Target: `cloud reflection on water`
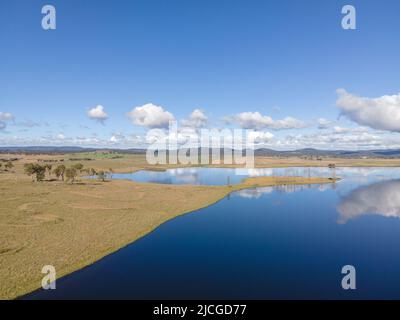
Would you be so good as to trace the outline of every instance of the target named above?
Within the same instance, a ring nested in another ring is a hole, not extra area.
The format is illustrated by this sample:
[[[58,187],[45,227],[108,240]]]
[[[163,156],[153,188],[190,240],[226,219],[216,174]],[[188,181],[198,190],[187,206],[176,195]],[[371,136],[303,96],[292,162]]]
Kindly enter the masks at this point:
[[[320,184],[310,185],[304,184],[306,185],[283,185],[267,187],[259,187],[255,188],[245,189],[235,192],[236,195],[243,198],[252,199],[256,199],[260,198],[264,194],[268,194],[274,191],[279,193],[283,193],[287,194],[301,191],[307,189],[315,189],[321,192],[331,189],[335,188],[334,184]]]
[[[337,209],[340,215],[338,221],[338,223],[344,224],[351,219],[357,218],[363,215],[371,214],[375,214],[387,217],[400,217],[400,180],[391,180],[375,183],[368,186],[364,186],[354,190],[350,194],[343,198]]]

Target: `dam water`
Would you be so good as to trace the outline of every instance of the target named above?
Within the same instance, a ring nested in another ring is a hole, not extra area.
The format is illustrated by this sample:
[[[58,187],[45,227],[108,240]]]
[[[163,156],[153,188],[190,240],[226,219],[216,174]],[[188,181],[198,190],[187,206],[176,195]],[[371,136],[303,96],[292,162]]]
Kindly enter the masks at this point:
[[[335,184],[283,186],[248,189],[235,192],[213,205],[170,220],[139,240],[85,268],[57,280],[57,290],[39,290],[23,297],[27,299],[267,299],[325,299],[338,298],[345,299],[374,298],[400,299],[400,170],[393,168],[336,168],[335,172],[328,168],[295,168],[257,169],[237,176],[234,169],[185,168],[157,172],[143,171],[130,174],[114,175],[114,179],[132,179],[136,181],[160,183],[218,185],[229,183],[238,183],[247,176],[278,175],[324,176],[336,175],[342,179]],[[340,272],[345,265],[353,265],[356,271],[356,290],[344,290],[340,284],[344,275]]]

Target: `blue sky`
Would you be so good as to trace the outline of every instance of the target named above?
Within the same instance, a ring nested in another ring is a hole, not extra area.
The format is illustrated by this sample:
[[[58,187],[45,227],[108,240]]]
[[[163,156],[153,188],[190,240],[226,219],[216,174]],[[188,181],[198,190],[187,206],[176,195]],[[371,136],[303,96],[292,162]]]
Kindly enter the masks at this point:
[[[396,0],[330,1],[305,0],[301,1],[171,0],[167,1],[141,0],[124,1],[76,0],[60,1],[0,0],[0,145],[73,145],[131,147],[139,146],[146,131],[156,125],[138,121],[135,108],[151,104],[162,108],[161,117],[167,112],[184,124],[196,108],[206,117],[206,127],[244,127],[270,133],[264,145],[278,149],[289,149],[312,146],[324,149],[337,148],[392,148],[400,146],[400,58],[400,44],[398,40],[400,29],[400,2]],[[57,11],[57,29],[46,31],[41,28],[41,8],[46,4],[54,5]],[[352,4],[357,9],[357,30],[343,30],[341,26],[341,7]],[[102,121],[88,115],[89,110],[102,105],[107,118]],[[347,93],[337,94],[338,88],[344,88]],[[399,125],[393,124],[393,119],[399,119]],[[327,120],[322,127],[320,118]],[[288,117],[300,122],[287,121]]]

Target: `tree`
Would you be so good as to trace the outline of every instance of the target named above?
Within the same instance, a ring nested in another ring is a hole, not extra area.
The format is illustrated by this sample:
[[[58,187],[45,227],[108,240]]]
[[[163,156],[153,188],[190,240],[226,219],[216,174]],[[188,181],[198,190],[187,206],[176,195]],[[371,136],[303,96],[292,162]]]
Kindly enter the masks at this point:
[[[5,165],[6,170],[9,170],[13,168],[14,166],[11,161],[8,161]]]
[[[45,178],[46,167],[45,166],[37,165],[35,167],[36,180],[39,182],[39,181],[43,181]]]
[[[27,175],[31,176],[35,175],[36,177],[36,181],[43,181],[45,177],[45,175],[46,167],[38,164],[29,163],[24,165],[24,170]]]
[[[68,168],[65,171],[66,180],[72,182],[70,183],[74,183],[76,176],[77,178],[78,173],[76,168],[72,167]]]
[[[77,172],[77,176],[78,174],[80,175],[81,173],[84,169],[83,170],[84,166],[80,163],[78,163],[71,166],[71,168],[74,168]]]
[[[64,176],[66,168],[65,165],[59,165],[54,169],[54,173],[56,176],[58,180],[60,176],[62,177],[62,181],[64,181]]]
[[[30,163],[28,163],[24,165],[24,171],[28,176],[32,176],[32,182],[33,180],[33,174],[35,173],[34,170],[34,164]]]

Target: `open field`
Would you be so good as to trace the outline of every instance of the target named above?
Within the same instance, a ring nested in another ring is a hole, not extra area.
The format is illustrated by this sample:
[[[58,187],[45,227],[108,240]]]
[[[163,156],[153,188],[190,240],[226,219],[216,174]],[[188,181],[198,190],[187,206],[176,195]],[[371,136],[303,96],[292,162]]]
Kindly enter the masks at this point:
[[[99,152],[90,152],[86,153],[45,155],[29,155],[7,154],[0,154],[0,158],[22,158],[16,163],[20,165],[24,163],[33,162],[39,160],[52,161],[48,163],[55,165],[59,164],[70,165],[78,162],[83,164],[86,167],[92,167],[96,169],[104,169],[106,170],[110,168],[119,173],[130,172],[143,169],[154,170],[164,170],[168,168],[181,167],[186,166],[181,164],[175,165],[148,165],[145,154],[134,154]],[[400,158],[354,158],[332,158],[326,157],[319,159],[306,159],[299,157],[260,157],[255,157],[255,167],[260,168],[287,167],[326,167],[330,164],[334,164],[338,167],[400,167]],[[228,165],[223,164],[219,165],[209,165],[212,167],[237,167],[237,165]],[[194,166],[199,167],[202,165],[195,165]]]
[[[103,182],[95,180],[80,179],[76,184],[70,184],[54,179],[42,182],[32,182],[30,178],[22,172],[24,163],[49,161],[54,166],[61,163],[67,166],[79,162],[85,166],[117,172],[129,172],[150,167],[146,164],[144,155],[117,155],[118,157],[89,154],[43,155],[1,155],[1,158],[20,157],[21,159],[13,162],[15,166],[11,172],[0,172],[0,299],[14,298],[34,290],[40,287],[42,277],[41,270],[44,265],[55,265],[58,278],[90,264],[147,234],[163,223],[175,217],[212,204],[224,197],[232,191],[255,186],[268,186],[286,184],[332,183],[334,181],[326,178],[270,177],[249,178],[238,185],[230,186],[202,186],[153,184],[119,180]],[[257,158],[256,167],[298,166],[327,166],[330,162],[339,166],[400,166],[400,160],[342,159],[328,159],[313,162],[297,159]],[[172,166],[155,166],[160,171]]]

